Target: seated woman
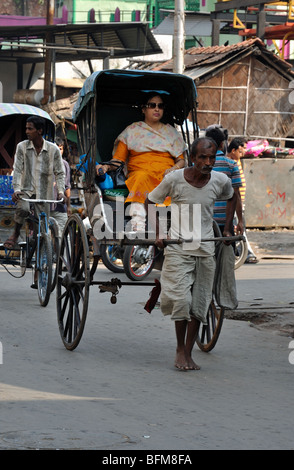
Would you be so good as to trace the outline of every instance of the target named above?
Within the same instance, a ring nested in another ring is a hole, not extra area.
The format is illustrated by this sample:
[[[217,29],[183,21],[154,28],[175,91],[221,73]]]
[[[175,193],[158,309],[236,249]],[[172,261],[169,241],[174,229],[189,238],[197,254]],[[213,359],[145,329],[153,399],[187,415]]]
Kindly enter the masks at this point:
[[[129,194],[125,202],[131,202],[130,215],[132,218],[132,230],[137,230],[141,231],[145,229],[145,214],[144,202],[148,195],[162,180],[165,174],[171,171],[184,167],[184,152],[187,146],[179,133],[173,126],[161,122],[164,112],[164,103],[162,97],[156,93],[150,93],[147,97],[146,104],[142,104],[142,112],[144,116],[144,120],[136,122],[128,126],[117,138],[114,145],[113,156],[109,163],[110,164],[96,165],[97,175],[101,167],[104,172],[112,170],[116,168],[112,163],[119,162],[123,162],[127,164],[127,177],[126,184],[129,191]],[[164,204],[168,205],[170,201],[166,200]]]

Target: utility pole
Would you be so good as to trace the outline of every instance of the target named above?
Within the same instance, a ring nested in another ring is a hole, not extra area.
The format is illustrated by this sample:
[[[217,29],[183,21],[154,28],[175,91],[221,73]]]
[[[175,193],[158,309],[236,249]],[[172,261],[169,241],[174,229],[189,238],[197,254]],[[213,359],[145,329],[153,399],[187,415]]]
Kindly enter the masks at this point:
[[[48,103],[50,99],[51,91],[51,74],[52,52],[50,49],[46,49],[45,57],[44,74],[44,96],[41,102],[42,106]],[[47,0],[47,18],[46,25],[54,25],[54,0]],[[52,42],[52,35],[48,32],[46,35],[46,45]]]
[[[176,73],[180,73],[180,74],[184,72],[184,63],[185,41],[185,0],[175,0],[174,26],[173,52],[173,72]]]

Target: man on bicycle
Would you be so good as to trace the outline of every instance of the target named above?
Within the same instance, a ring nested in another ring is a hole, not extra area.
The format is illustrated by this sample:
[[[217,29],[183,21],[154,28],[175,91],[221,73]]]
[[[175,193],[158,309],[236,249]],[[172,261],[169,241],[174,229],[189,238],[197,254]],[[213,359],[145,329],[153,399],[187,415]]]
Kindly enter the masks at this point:
[[[40,116],[30,116],[26,122],[26,131],[27,139],[18,144],[16,150],[13,169],[13,184],[14,192],[11,199],[16,203],[16,208],[14,218],[15,224],[14,231],[4,244],[4,247],[12,250],[20,235],[20,231],[23,224],[30,211],[29,202],[21,200],[20,196],[26,198],[49,199],[53,199],[53,183],[55,178],[58,191],[57,199],[65,198],[65,173],[60,151],[56,144],[50,142],[44,139],[43,135],[45,128],[45,122]],[[43,210],[49,215],[49,207],[43,207],[48,205],[36,204],[36,216]]]

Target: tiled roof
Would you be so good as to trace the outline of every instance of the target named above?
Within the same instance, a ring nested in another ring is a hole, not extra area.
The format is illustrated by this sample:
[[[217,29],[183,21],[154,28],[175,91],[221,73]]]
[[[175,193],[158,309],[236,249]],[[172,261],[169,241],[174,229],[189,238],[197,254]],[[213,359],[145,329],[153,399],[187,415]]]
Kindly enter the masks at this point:
[[[222,65],[227,62],[230,63],[230,62],[250,53],[257,53],[265,59],[270,64],[277,67],[281,74],[285,74],[293,79],[294,73],[292,70],[292,65],[278,56],[268,49],[266,45],[258,38],[253,38],[231,45],[223,46],[193,47],[187,50],[186,50],[184,58],[185,68],[185,74],[197,77],[203,76],[207,72]],[[148,68],[152,70],[173,71],[173,60],[171,59],[162,63],[151,64],[151,61]]]

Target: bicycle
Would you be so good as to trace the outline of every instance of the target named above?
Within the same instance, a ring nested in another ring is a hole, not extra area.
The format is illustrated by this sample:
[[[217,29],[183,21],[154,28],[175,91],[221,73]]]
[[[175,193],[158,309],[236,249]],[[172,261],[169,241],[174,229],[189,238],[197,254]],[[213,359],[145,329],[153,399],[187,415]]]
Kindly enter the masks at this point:
[[[6,255],[1,261],[1,265],[10,264],[14,266],[20,265],[21,276],[23,276],[27,268],[32,268],[37,275],[36,280],[40,305],[45,306],[48,304],[51,292],[53,291],[56,284],[56,271],[55,266],[59,248],[58,231],[58,227],[55,219],[51,218],[48,219],[47,214],[42,210],[38,217],[31,211],[26,220],[25,229],[25,241],[21,241],[12,249],[5,248]],[[31,199],[21,198],[31,204],[44,203],[52,203],[57,202],[52,200]],[[10,252],[20,251],[18,260],[14,258],[10,257]]]
[[[235,256],[235,264],[234,268],[235,270],[242,266],[245,262],[247,258],[248,254],[248,240],[246,235],[246,231],[244,231],[243,238],[244,239],[235,242],[235,248],[234,246]],[[237,224],[237,216],[235,216],[234,219],[234,226],[238,225]],[[245,220],[243,217],[244,223],[245,226]]]

